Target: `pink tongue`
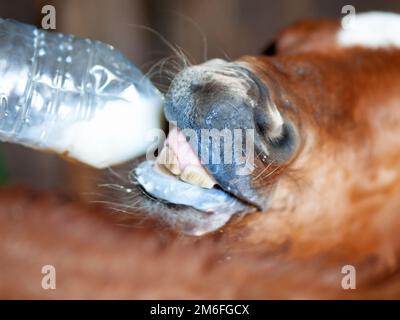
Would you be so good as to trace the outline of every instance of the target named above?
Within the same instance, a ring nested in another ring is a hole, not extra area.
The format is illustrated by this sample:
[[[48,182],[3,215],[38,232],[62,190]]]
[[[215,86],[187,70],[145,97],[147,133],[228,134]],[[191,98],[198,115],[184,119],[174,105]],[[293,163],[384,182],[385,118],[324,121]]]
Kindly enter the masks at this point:
[[[177,157],[179,166],[182,171],[189,165],[197,166],[201,167],[201,164],[196,154],[190,145],[187,141],[185,135],[175,127],[170,131],[166,140],[165,144],[169,146],[173,151]]]

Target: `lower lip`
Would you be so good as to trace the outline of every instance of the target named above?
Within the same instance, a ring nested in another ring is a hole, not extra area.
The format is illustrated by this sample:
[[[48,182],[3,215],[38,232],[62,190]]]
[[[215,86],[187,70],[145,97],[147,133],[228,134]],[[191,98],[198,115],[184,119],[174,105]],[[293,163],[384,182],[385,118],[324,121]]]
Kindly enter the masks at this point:
[[[249,207],[230,195],[219,189],[206,189],[181,181],[174,177],[162,172],[153,161],[143,161],[131,174],[131,180],[137,180],[147,193],[159,199],[175,204],[192,207],[198,210],[212,214],[223,215],[232,215],[237,213],[250,211]]]

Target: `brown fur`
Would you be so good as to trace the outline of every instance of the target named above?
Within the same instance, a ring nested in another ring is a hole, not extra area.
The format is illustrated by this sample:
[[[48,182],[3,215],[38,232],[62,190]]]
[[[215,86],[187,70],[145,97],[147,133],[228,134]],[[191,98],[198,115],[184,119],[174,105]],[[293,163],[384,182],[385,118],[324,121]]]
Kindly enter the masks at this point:
[[[0,272],[0,292],[2,298],[387,298],[399,296],[400,273],[397,264],[391,259],[386,259],[371,251],[361,257],[356,256],[345,259],[337,257],[341,247],[336,247],[333,255],[328,251],[318,253],[306,258],[289,258],[293,242],[259,247],[261,243],[255,243],[251,250],[243,245],[244,236],[227,230],[204,238],[183,238],[149,224],[141,226],[99,209],[91,209],[51,195],[13,189],[2,191],[0,195],[0,251],[1,255]],[[340,286],[342,275],[340,271],[344,263],[354,263],[359,270],[357,290],[344,291]],[[57,290],[43,290],[41,286],[41,267],[47,264],[55,265],[57,273]],[[390,247],[394,247],[396,238],[382,235],[380,239],[387,241]]]
[[[396,298],[400,298],[400,215],[400,90],[400,49],[373,50],[361,48],[343,49],[333,46],[328,50],[321,50],[310,30],[317,30],[314,24],[300,25],[284,32],[277,46],[279,55],[272,57],[247,57],[243,58],[264,81],[273,94],[272,99],[299,127],[303,143],[298,153],[284,171],[275,177],[270,210],[234,219],[228,226],[212,235],[196,238],[179,236],[149,222],[138,224],[100,209],[88,208],[56,197],[17,190],[3,190],[0,194],[0,296],[11,298]],[[41,288],[41,267],[46,264],[55,265],[57,272],[57,289],[46,291]],[[348,264],[355,265],[357,272],[357,290],[341,289],[341,267]],[[291,44],[299,33],[305,34],[298,51]],[[268,183],[272,176],[263,178],[262,183]]]

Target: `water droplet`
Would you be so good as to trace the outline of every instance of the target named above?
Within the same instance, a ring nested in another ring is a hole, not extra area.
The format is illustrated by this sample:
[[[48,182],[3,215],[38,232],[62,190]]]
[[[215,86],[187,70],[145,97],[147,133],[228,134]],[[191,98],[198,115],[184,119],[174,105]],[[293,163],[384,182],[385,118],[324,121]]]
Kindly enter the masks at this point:
[[[66,78],[71,78],[71,74],[68,72],[65,74]]]
[[[6,118],[8,116],[8,112],[5,112],[4,115]]]
[[[132,189],[128,188],[126,190],[127,194],[128,193],[132,192]]]
[[[42,48],[40,49],[39,50],[38,55],[40,56],[44,56],[46,53],[46,51]]]
[[[87,48],[86,51],[88,53],[92,52],[91,51],[90,48]]]
[[[60,62],[62,61],[62,57],[57,57],[57,61]]]
[[[63,34],[59,33],[58,32],[58,37],[61,38],[63,37]]]
[[[65,45],[61,44],[60,43],[59,48],[61,51],[64,50],[64,46]]]
[[[70,43],[67,47],[67,50],[72,51],[73,49],[73,47]]]
[[[67,63],[71,63],[72,59],[71,56],[67,56],[65,60]]]
[[[37,36],[39,31],[36,29],[34,29],[33,32],[34,36]]]
[[[25,121],[25,123],[30,123],[30,119],[28,118],[26,118]]]

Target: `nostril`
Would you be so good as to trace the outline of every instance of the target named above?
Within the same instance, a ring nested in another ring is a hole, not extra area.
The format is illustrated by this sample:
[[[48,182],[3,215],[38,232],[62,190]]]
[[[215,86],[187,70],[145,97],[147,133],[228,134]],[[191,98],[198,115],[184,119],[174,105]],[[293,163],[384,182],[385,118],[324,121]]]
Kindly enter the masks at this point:
[[[298,135],[295,126],[290,120],[286,119],[279,123],[279,134],[275,134],[277,126],[277,120],[269,113],[261,109],[254,109],[254,121],[256,130],[263,139],[263,142],[267,147],[269,157],[280,163],[289,161],[293,157],[298,146]]]
[[[189,87],[189,91],[193,94],[209,94],[212,88],[212,84],[211,86],[210,83],[192,82]]]
[[[254,118],[255,128],[261,135],[265,137],[267,136],[268,128],[270,125],[270,121],[268,118],[267,114],[261,110],[260,111],[257,107],[255,110],[254,108]]]
[[[196,83],[191,83],[193,84],[190,84],[189,90],[193,93],[197,93],[203,89],[204,85]]]

